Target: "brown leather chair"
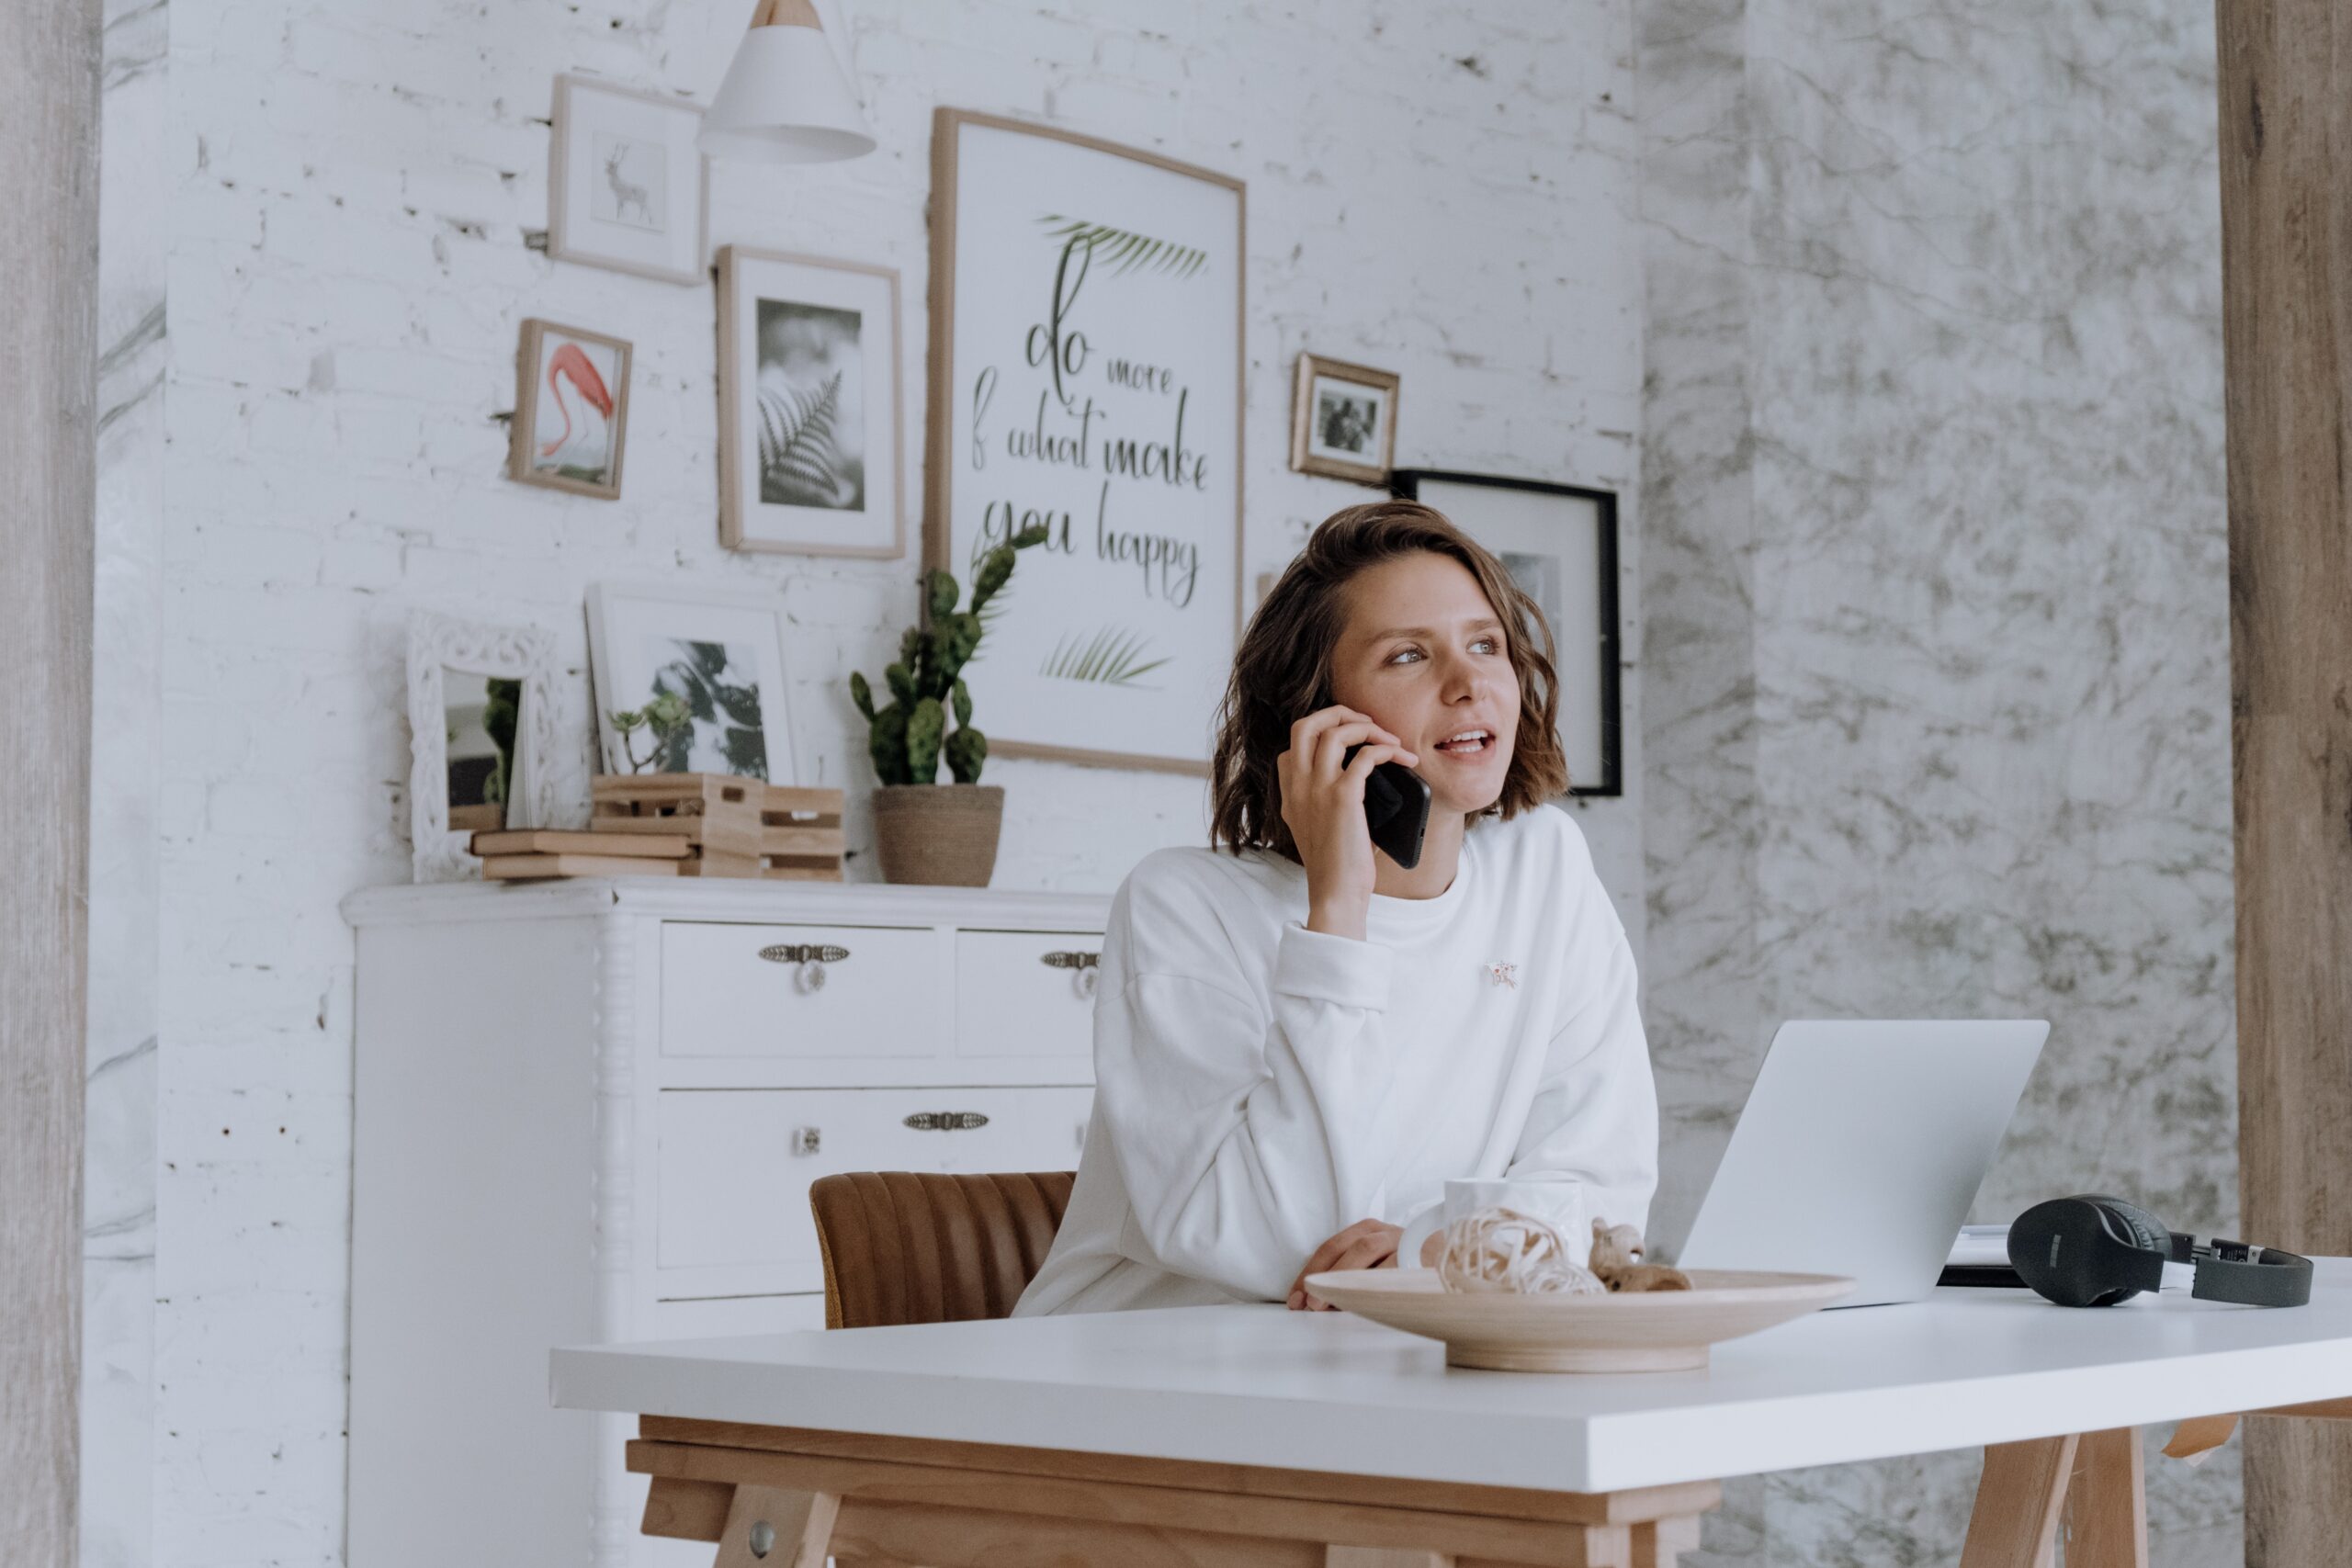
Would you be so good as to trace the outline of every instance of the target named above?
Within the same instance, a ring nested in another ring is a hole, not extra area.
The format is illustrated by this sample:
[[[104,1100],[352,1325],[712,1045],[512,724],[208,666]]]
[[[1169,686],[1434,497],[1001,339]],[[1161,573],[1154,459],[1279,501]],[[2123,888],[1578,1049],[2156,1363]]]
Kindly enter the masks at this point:
[[[823,1177],[809,1189],[824,1273],[828,1329],[1006,1317],[1042,1264],[1068,1207],[1076,1173],[967,1175],[863,1171]]]

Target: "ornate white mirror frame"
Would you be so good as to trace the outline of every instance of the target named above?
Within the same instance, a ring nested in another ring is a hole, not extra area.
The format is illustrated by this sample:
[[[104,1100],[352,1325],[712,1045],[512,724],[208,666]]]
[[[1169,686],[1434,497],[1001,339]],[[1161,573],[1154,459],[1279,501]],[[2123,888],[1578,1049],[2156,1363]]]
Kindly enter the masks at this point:
[[[462,880],[480,875],[480,861],[469,852],[469,833],[450,830],[445,670],[521,682],[521,697],[507,794],[506,827],[543,827],[554,821],[556,717],[551,688],[554,635],[545,629],[471,623],[432,612],[413,612],[408,624],[408,693],[413,756],[409,808],[415,882]]]

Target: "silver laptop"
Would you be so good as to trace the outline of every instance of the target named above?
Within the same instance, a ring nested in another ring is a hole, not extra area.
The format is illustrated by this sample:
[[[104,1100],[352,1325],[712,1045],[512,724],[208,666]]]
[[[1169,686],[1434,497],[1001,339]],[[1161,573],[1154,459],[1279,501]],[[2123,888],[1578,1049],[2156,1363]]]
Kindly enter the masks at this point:
[[[1837,1305],[1855,1306],[1918,1300],[1932,1291],[2048,1036],[2047,1021],[1788,1021],[1779,1029],[1677,1263],[1689,1268],[1794,1270],[1852,1276],[1859,1289]]]

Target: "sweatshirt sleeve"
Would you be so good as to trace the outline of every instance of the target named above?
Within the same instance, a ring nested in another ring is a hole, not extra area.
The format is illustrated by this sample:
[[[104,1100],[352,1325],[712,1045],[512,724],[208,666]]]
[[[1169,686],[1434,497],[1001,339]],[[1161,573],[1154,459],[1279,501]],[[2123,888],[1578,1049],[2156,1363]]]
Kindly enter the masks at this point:
[[[1396,1139],[1395,1048],[1385,1029],[1392,954],[1381,945],[1285,924],[1279,939],[1266,1007],[1250,998],[1228,950],[1219,958],[1216,928],[1202,929],[1202,911],[1181,919],[1156,897],[1133,897],[1132,882],[1120,897],[1104,941],[1103,977],[1118,983],[1095,1013],[1097,1103],[1135,1216],[1120,1249],[1139,1261],[1204,1279],[1244,1299],[1280,1300],[1314,1247],[1349,1224],[1374,1214],[1380,1156]]]
[[[1572,1179],[1581,1184],[1577,1224],[1587,1235],[1569,1238],[1572,1249],[1581,1251],[1593,1218],[1645,1228],[1657,1179],[1658,1110],[1652,1066],[1638,1008],[1636,966],[1621,924],[1585,858],[1581,868],[1589,887],[1570,937],[1573,960],[1589,983],[1547,1045],[1544,1070],[1507,1175]]]

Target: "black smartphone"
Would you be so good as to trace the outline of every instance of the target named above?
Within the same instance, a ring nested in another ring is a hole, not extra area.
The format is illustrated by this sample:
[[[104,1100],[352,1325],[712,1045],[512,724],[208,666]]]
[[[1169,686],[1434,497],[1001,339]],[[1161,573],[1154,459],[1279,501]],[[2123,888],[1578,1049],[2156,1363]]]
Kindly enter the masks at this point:
[[[1429,817],[1431,794],[1430,784],[1412,770],[1395,761],[1380,762],[1367,777],[1364,800],[1369,834],[1373,844],[1403,869],[1413,869],[1419,862]],[[1351,764],[1362,743],[1343,753],[1342,768]]]

